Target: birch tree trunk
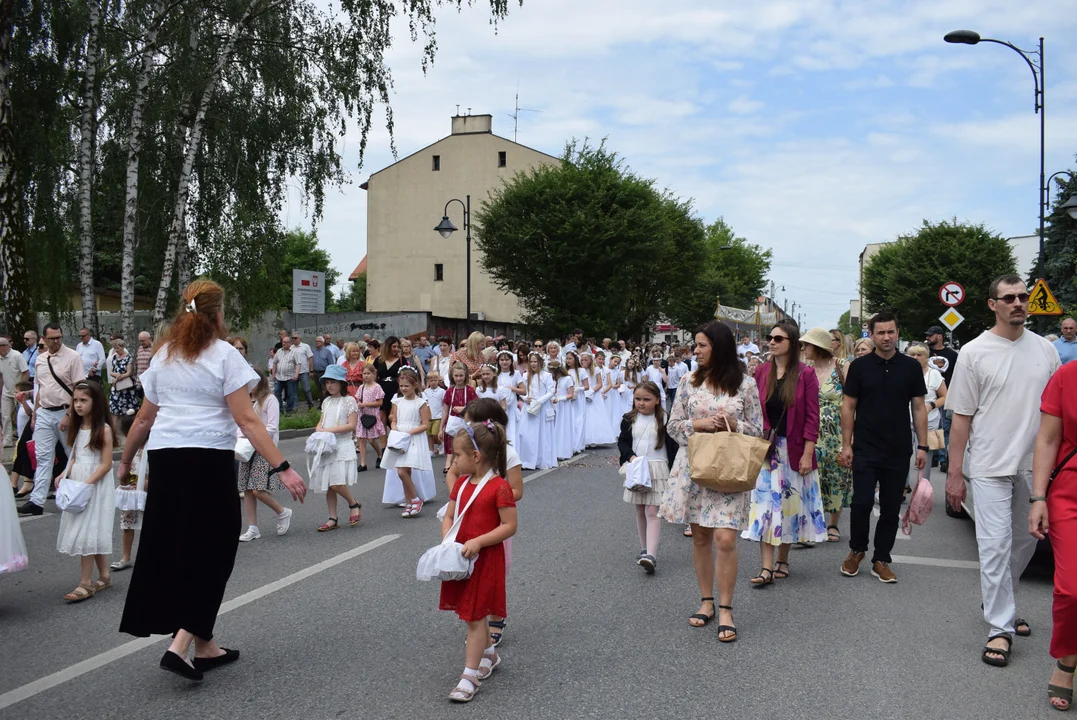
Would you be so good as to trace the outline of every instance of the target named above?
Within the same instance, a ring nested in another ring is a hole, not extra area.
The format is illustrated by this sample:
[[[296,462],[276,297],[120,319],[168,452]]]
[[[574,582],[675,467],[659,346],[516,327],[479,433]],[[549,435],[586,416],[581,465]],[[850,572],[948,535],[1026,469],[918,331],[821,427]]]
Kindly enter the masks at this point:
[[[141,67],[134,85],[134,96],[127,145],[126,184],[123,225],[123,249],[121,271],[121,318],[123,335],[131,341],[135,336],[134,319],[134,298],[135,256],[137,245],[138,193],[139,166],[142,148],[144,111],[148,96],[148,90],[157,48],[157,37],[166,12],[166,0],[158,0],[154,8],[151,23],[147,30],[141,56]]]
[[[102,5],[101,0],[87,0],[89,24],[84,57],[83,84],[81,98],[80,141],[78,155],[79,176],[78,183],[80,282],[82,301],[82,323],[96,335],[97,329],[96,296],[94,285],[93,254],[94,249],[91,206],[92,198],[93,154],[95,145],[96,121],[96,84],[97,57]]]
[[[13,120],[9,81],[10,65],[10,50],[14,27],[15,0],[0,0],[0,307],[2,311],[0,322],[12,337],[19,337],[27,329],[38,330],[31,305],[25,255],[25,240],[21,232],[21,216],[19,206],[19,187],[14,165],[13,140]]]
[[[220,79],[224,66],[229,62],[239,40],[249,27],[258,9],[265,0],[250,0],[243,14],[230,33],[210,73],[202,93],[196,113],[187,131],[186,148],[177,186],[177,192],[173,208],[173,216],[165,251],[161,279],[154,308],[153,319],[155,327],[160,325],[165,319],[168,297],[175,271],[177,248],[181,239],[186,239],[186,212],[194,163],[200,150],[205,116]],[[272,0],[263,8],[267,11],[281,4],[285,0]]]

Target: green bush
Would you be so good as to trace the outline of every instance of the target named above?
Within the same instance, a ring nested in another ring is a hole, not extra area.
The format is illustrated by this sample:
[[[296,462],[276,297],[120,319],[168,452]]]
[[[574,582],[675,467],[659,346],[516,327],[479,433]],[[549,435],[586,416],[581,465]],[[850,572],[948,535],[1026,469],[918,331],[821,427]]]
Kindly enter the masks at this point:
[[[320,419],[320,411],[316,407],[304,413],[299,412],[289,415],[282,415],[280,422],[280,430],[291,430],[308,429],[316,427]]]

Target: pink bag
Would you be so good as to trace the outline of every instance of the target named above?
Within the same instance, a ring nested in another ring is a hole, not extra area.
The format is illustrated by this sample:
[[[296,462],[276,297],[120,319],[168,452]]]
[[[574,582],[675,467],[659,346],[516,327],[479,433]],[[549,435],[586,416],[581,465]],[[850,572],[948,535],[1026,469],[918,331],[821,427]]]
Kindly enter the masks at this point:
[[[903,517],[901,527],[904,534],[911,535],[911,529],[910,524],[923,525],[930,514],[933,506],[933,488],[930,482],[921,473],[915,488],[909,501],[909,505]]]

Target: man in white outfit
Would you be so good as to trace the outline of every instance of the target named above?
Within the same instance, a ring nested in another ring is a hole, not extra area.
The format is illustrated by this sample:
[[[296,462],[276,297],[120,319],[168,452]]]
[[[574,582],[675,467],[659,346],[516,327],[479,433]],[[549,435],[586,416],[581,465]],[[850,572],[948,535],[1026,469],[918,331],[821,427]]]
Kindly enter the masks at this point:
[[[47,352],[38,354],[35,377],[36,390],[33,419],[34,427],[33,436],[35,444],[37,465],[34,477],[34,487],[29,499],[19,510],[20,514],[41,515],[47,498],[49,486],[53,477],[53,465],[56,443],[60,442],[66,450],[70,452],[66,436],[67,425],[69,421],[68,409],[72,399],[72,390],[76,383],[87,378],[84,367],[84,361],[76,351],[64,345],[62,331],[57,324],[47,324],[42,332]]]
[[[1014,634],[1030,635],[1030,626],[1016,617],[1015,586],[1033,555],[1037,540],[1028,533],[1029,499],[1031,494],[1033,452],[1040,419],[1040,399],[1049,379],[1060,366],[1058,351],[1045,339],[1023,327],[1028,317],[1029,292],[1018,275],[1003,275],[990,285],[988,305],[996,314],[996,325],[963,347],[957,359],[946,404],[953,412],[946,494],[950,506],[958,510],[966,494],[963,474],[969,477],[973,495],[985,621],[990,625],[989,640],[981,655],[985,664],[1007,666]]]

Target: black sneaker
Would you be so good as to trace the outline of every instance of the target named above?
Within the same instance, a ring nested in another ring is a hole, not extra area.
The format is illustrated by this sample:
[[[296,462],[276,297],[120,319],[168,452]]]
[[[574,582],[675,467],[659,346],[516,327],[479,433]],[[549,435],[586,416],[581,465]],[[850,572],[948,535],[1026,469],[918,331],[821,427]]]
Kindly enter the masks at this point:
[[[18,514],[23,515],[39,516],[43,514],[44,511],[42,507],[31,502],[27,502],[18,508]]]
[[[656,567],[656,560],[653,556],[645,554],[639,559],[638,564],[644,569],[647,574],[654,574]]]
[[[944,473],[948,473],[948,461],[940,461],[939,466],[940,470]]]

